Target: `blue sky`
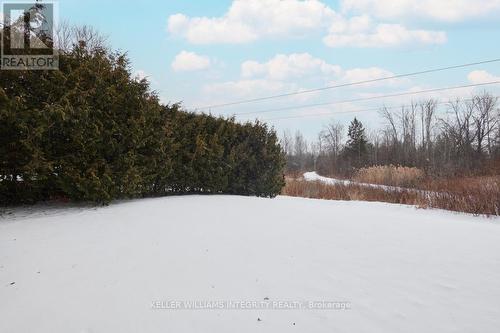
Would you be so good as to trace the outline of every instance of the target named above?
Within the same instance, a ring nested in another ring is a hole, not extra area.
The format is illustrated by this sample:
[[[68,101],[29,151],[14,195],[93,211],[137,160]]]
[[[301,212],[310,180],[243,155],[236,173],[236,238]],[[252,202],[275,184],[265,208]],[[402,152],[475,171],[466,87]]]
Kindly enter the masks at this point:
[[[134,74],[147,76],[164,102],[182,102],[187,107],[202,106],[291,92],[465,63],[500,58],[500,0],[322,0],[161,1],[59,0],[59,16],[76,25],[92,25],[107,37],[112,48],[127,51],[132,62]],[[215,114],[227,115],[299,105],[334,101],[403,92],[500,80],[500,63],[484,65],[374,84],[357,86],[263,102],[210,110]],[[382,121],[376,112],[334,113],[405,104],[424,96],[416,95],[411,97],[378,99],[373,101],[237,116],[241,120],[259,118],[267,121],[279,131],[301,129],[310,140],[328,122],[333,120],[345,123],[357,115],[369,128],[381,127]],[[442,102],[452,97],[471,96],[472,88],[431,94]],[[481,88],[498,95],[500,84]],[[311,116],[319,113],[332,114],[325,116]],[[268,119],[301,116],[293,119]],[[440,113],[445,116],[444,104]]]

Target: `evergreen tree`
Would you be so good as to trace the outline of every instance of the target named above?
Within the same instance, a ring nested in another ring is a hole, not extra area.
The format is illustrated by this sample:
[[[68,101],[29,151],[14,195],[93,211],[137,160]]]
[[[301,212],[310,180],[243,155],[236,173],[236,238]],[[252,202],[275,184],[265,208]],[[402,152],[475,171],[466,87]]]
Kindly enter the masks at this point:
[[[348,139],[345,146],[344,151],[345,156],[350,159],[353,165],[358,168],[363,166],[366,161],[368,148],[367,140],[364,127],[362,123],[355,118],[350,124],[348,130]]]
[[[0,204],[31,203],[42,200],[59,199],[107,203],[114,199],[153,196],[180,193],[226,193],[272,197],[279,194],[284,184],[284,159],[274,131],[260,122],[239,124],[235,120],[182,111],[179,105],[161,105],[156,95],[150,91],[147,80],[139,81],[131,77],[129,62],[125,56],[101,47],[90,47],[79,41],[71,50],[61,52],[59,71],[4,71],[0,77]]]

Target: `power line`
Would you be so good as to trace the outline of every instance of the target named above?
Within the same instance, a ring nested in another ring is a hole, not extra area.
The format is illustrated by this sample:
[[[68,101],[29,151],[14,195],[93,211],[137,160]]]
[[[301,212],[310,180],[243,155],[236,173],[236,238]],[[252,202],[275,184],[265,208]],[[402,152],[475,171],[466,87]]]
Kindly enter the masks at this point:
[[[426,70],[402,74],[355,82],[335,85],[319,88],[290,93],[281,94],[262,97],[231,102],[199,107],[193,109],[198,110],[213,109],[218,108],[249,103],[274,99],[316,92],[338,88],[377,82],[387,80],[420,75],[448,70],[468,67],[496,62],[500,62],[500,58],[457,65]]]
[[[313,113],[314,114],[300,115],[290,116],[262,119],[262,121],[266,121],[281,120],[287,119],[304,118],[320,116],[333,116],[339,114],[366,112],[377,111],[381,109],[380,107],[376,108],[367,109],[355,110],[350,110],[333,112]],[[393,109],[398,108],[403,106],[399,106],[397,107],[385,107],[388,109]]]
[[[302,115],[289,116],[281,117],[276,117],[272,118],[262,119],[262,121],[269,121],[280,120],[300,118],[316,117],[323,116],[334,116],[338,114],[356,113],[365,112],[378,111],[383,108],[391,110],[406,107],[410,107],[410,105],[400,105],[396,106],[386,106],[374,108],[354,110],[350,110],[333,112],[327,112],[317,113]],[[435,104],[440,105],[451,103],[448,101],[442,101]],[[462,101],[472,101],[472,99],[465,99]],[[494,96],[498,98],[500,96]]]
[[[326,106],[356,102],[372,100],[395,97],[406,96],[427,93],[443,91],[460,89],[474,87],[490,85],[496,84],[500,84],[500,81],[493,81],[484,83],[440,88],[424,90],[413,92],[408,92],[393,94],[360,98],[330,102],[301,105],[297,106],[293,106],[278,108],[247,112],[237,113],[232,114],[235,115],[245,115],[274,112],[307,108],[314,107],[322,106]]]

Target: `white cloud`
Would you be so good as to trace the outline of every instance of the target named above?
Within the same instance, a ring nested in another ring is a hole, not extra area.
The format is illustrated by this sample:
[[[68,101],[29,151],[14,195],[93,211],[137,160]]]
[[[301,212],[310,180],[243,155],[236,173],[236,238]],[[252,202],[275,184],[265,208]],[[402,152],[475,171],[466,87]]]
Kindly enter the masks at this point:
[[[338,20],[331,25],[329,33],[323,40],[326,45],[330,47],[360,47],[364,48],[369,47],[375,48],[386,47],[393,47],[401,45],[430,44],[441,44],[446,42],[447,38],[446,33],[441,31],[417,30],[410,30],[399,24],[374,24],[369,16],[364,15],[345,19]]]
[[[500,12],[500,0],[396,0],[342,0],[341,5],[344,13],[351,12],[355,12],[373,15],[373,16],[386,19],[392,19],[406,17],[422,17],[440,21],[454,22],[483,16],[492,15],[496,12]]]
[[[210,67],[212,61],[208,57],[197,54],[193,52],[183,51],[176,55],[174,60],[171,65],[172,69],[175,71],[194,71],[206,69]]]
[[[278,54],[268,61],[261,63],[251,60],[243,62],[241,66],[241,76],[246,79],[259,78],[264,78],[270,80],[279,81],[300,80],[309,77],[311,77],[335,84],[344,83],[351,83],[394,76],[394,73],[378,67],[358,68],[344,70],[338,65],[329,63],[322,59],[314,57],[308,53],[296,53],[287,55],[283,54]],[[393,79],[381,82],[382,85],[390,85],[402,83],[405,80],[397,79]],[[367,84],[363,86],[374,86]]]
[[[342,77],[342,81],[348,83],[352,83],[373,80],[383,78],[391,77],[395,75],[393,72],[381,68],[375,67],[371,67],[369,68],[358,68],[347,70],[343,73]],[[384,85],[392,85],[402,83],[403,80],[399,79],[388,79],[390,80],[379,81]],[[363,85],[367,87],[367,84]],[[371,84],[372,86],[375,84]]]
[[[394,76],[393,72],[377,67],[343,69],[338,65],[332,64],[322,59],[313,56],[307,53],[298,54],[279,54],[264,63],[251,60],[243,62],[241,66],[241,76],[239,80],[206,85],[203,90],[204,95],[217,100],[227,101],[227,96],[232,96],[232,99],[254,98],[268,95],[302,91],[321,86],[345,84]],[[411,82],[406,79],[390,79],[383,81],[360,85],[355,87],[356,90],[375,87],[402,86]],[[314,92],[291,97],[295,101],[304,101],[320,98],[323,92]]]
[[[232,44],[252,42],[264,38],[302,37],[311,33],[328,31],[328,35],[323,40],[326,45],[333,47],[353,46],[358,47],[391,47],[409,43],[428,44],[440,44],[446,42],[446,34],[440,31],[418,30],[409,29],[400,24],[373,23],[369,15],[349,17],[337,13],[331,8],[318,0],[234,0],[226,13],[220,17],[189,17],[183,14],[176,14],[169,17],[168,22],[168,30],[172,35],[182,37],[195,44],[206,44],[225,43]],[[344,7],[350,9],[369,9],[377,13],[369,1],[361,1],[364,6],[356,5],[356,2],[344,1]],[[399,7],[410,0],[401,0],[395,3],[393,7]]]
[[[482,70],[477,70],[469,73],[467,77],[469,81],[473,84],[478,84],[497,81],[500,81],[500,76],[496,76],[486,71]]]
[[[241,66],[241,73],[243,78],[262,77],[262,76],[273,80],[284,80],[294,78],[299,78],[311,75],[332,75],[340,73],[340,66],[328,64],[326,61],[314,57],[307,53],[301,53],[299,54],[291,54],[289,55],[279,54],[265,63],[261,63],[254,61],[246,61]]]
[[[202,91],[205,96],[210,96],[210,101],[227,101],[229,95],[233,99],[252,98],[250,97],[261,96],[286,91],[290,91],[291,86],[283,82],[264,79],[244,79],[240,80],[208,84],[204,86]]]
[[[235,21],[231,21],[225,18],[207,18],[203,17],[189,18],[182,14],[171,15],[168,22],[168,29],[171,34],[175,35],[179,35],[186,38],[190,42],[194,44],[230,43],[243,43],[255,40],[258,37],[252,29],[240,22]]]
[[[176,14],[169,17],[168,22],[168,31],[173,35],[184,37],[190,42],[196,44],[227,43],[244,43],[254,41],[263,37],[276,36],[287,36],[293,34],[302,34],[326,27],[338,15],[329,7],[317,0],[234,0],[227,13],[220,17],[188,17],[182,14]]]

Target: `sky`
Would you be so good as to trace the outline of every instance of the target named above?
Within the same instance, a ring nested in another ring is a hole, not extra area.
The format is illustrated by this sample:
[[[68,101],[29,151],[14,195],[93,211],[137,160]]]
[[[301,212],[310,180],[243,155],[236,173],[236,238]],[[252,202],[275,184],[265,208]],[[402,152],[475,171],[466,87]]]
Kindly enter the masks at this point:
[[[59,17],[73,24],[93,26],[107,38],[111,48],[126,52],[131,60],[134,76],[147,78],[164,103],[181,103],[188,110],[203,110],[216,115],[233,116],[242,121],[259,119],[267,122],[280,133],[287,129],[293,132],[299,128],[311,141],[328,122],[347,123],[355,117],[361,120],[369,130],[383,126],[383,121],[376,109],[383,106],[396,107],[432,97],[441,101],[439,115],[446,117],[446,101],[458,97],[468,98],[472,93],[486,91],[500,96],[500,84],[422,94],[339,103],[348,100],[487,82],[500,81],[500,62],[434,73],[327,90],[275,99],[217,108],[203,109],[208,106],[367,80],[431,69],[500,58],[500,0],[257,0],[165,1],[59,0]],[[303,105],[332,103],[308,108]]]

